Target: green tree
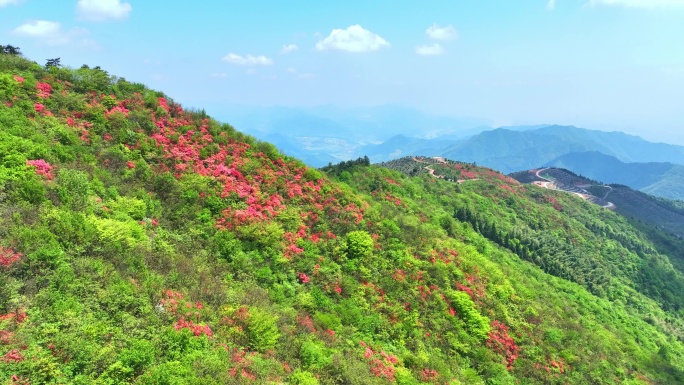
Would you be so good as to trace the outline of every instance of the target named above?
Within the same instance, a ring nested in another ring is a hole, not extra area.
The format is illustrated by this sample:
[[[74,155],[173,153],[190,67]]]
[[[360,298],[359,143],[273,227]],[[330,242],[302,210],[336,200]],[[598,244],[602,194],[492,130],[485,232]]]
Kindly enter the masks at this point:
[[[57,68],[61,67],[61,58],[54,58],[50,59],[47,59],[45,66],[46,69],[48,69],[52,67],[56,67]]]
[[[348,233],[346,238],[347,252],[348,257],[353,258],[361,258],[365,257],[370,256],[373,250],[374,246],[374,242],[371,236],[367,232],[359,230]]]
[[[278,316],[259,308],[250,308],[250,315],[247,326],[247,333],[249,340],[249,346],[256,351],[263,352],[274,348],[280,336],[280,332],[277,326]]]

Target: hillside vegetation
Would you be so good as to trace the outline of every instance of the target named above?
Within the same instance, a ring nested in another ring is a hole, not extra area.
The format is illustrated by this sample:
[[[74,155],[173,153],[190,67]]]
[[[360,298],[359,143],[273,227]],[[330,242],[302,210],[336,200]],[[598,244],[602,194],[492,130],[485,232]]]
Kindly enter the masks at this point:
[[[671,384],[684,382],[684,281],[681,271],[642,233],[618,215],[562,193],[522,185],[494,171],[467,165],[453,174],[469,173],[461,185],[426,174],[412,177],[359,160],[317,171],[278,153],[272,145],[258,141],[212,119],[202,111],[186,111],[162,93],[108,74],[100,68],[43,67],[16,55],[0,54],[0,384],[220,384],[243,383],[341,384],[614,384]]]

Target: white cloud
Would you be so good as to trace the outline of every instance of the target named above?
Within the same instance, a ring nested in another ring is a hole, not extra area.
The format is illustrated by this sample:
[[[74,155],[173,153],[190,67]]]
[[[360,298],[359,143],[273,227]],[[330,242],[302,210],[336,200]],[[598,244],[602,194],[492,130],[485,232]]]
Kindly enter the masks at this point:
[[[250,54],[243,56],[233,53],[229,53],[222,58],[222,60],[231,64],[238,65],[246,66],[267,65],[273,65],[273,60],[267,57],[262,55],[256,56]]]
[[[589,5],[594,6],[600,5],[615,6],[620,6],[636,8],[651,8],[674,7],[684,7],[684,0],[590,0]]]
[[[556,0],[548,0],[546,7],[547,10],[554,10],[556,5]]]
[[[2,7],[13,4],[18,4],[18,0],[0,0],[0,7]]]
[[[390,45],[387,41],[378,35],[373,33],[357,24],[351,26],[346,29],[333,29],[329,35],[316,44],[316,49],[321,50],[336,50],[357,53],[374,51]]]
[[[298,46],[294,44],[286,44],[288,45],[283,45],[281,52],[281,53],[286,54],[293,52],[297,50],[298,50]]]
[[[316,78],[316,75],[311,73],[300,73],[297,69],[293,67],[289,67],[286,71],[296,76],[297,78],[302,79],[311,79]]]
[[[457,33],[455,29],[451,24],[445,27],[441,27],[437,24],[433,24],[426,30],[426,34],[427,34],[429,38],[436,40],[452,40],[457,37]]]
[[[440,55],[444,53],[445,51],[441,45],[437,43],[436,43],[428,45],[416,46],[415,49],[416,54],[426,56],[431,56]]]
[[[64,31],[59,22],[40,20],[35,21],[26,23],[15,28],[12,33],[16,35],[37,39],[46,44],[50,45],[79,44],[83,46],[87,46],[93,48],[97,48],[97,42],[87,38],[89,31],[85,29],[76,27],[68,31]]]
[[[128,3],[122,3],[121,0],[79,0],[77,4],[77,12],[80,18],[83,19],[93,21],[103,21],[109,19],[123,19],[127,17],[132,10],[132,6]]]
[[[61,29],[61,25],[57,22],[41,20],[36,21],[27,23],[22,25],[18,27],[13,30],[14,33],[19,35],[40,38],[58,34]]]

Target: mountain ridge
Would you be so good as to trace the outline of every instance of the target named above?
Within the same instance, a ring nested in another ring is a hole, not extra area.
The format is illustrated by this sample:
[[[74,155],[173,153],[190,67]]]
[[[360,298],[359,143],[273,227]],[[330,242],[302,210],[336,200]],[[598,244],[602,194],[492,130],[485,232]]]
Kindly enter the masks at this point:
[[[502,129],[485,132],[469,139],[468,141],[443,150],[439,155],[454,159],[461,159],[494,168],[506,173],[533,168],[546,163],[566,153],[573,152],[598,151],[607,155],[611,155],[623,161],[666,161],[684,165],[684,147],[680,146],[648,142],[638,137],[618,132],[605,132],[578,128],[570,126],[549,126],[540,129],[517,132]],[[487,154],[488,149],[493,154],[498,154],[494,158]]]
[[[625,163],[614,157],[597,152],[567,153],[543,165],[569,169],[590,178],[608,183],[622,184],[650,194],[672,199],[684,199],[684,166],[665,162],[631,163]]]

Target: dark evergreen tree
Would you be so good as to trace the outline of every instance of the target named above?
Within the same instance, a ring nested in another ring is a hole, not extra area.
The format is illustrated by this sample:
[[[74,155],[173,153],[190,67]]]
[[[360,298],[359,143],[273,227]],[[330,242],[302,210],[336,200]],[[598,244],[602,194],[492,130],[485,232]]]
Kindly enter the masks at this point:
[[[47,59],[45,66],[46,69],[48,69],[51,67],[57,67],[57,68],[61,67],[61,62],[60,64],[61,58],[53,58],[51,59]]]
[[[21,56],[21,52],[19,47],[16,47],[11,45],[8,45],[4,46],[0,46],[0,52],[7,54],[18,56]]]

